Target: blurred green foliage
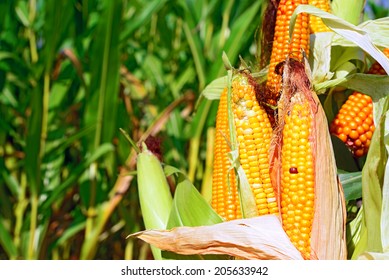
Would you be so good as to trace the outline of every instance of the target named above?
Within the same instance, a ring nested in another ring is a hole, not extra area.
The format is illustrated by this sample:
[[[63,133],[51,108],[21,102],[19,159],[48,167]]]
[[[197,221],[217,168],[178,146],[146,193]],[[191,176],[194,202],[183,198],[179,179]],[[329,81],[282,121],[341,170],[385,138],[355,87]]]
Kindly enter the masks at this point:
[[[224,50],[235,65],[239,56],[255,64],[257,49],[256,36],[266,1],[176,0],[169,1],[83,0],[2,0],[0,7],[0,259],[141,259],[151,257],[148,246],[138,241],[124,239],[126,235],[144,228],[139,206],[136,182],[133,178],[135,153],[118,128],[124,129],[135,141],[144,140],[148,136],[156,136],[160,140],[164,162],[179,167],[198,187],[203,180],[209,131],[213,127],[217,102],[205,101],[196,106],[196,101],[206,84],[225,73],[221,57]]]

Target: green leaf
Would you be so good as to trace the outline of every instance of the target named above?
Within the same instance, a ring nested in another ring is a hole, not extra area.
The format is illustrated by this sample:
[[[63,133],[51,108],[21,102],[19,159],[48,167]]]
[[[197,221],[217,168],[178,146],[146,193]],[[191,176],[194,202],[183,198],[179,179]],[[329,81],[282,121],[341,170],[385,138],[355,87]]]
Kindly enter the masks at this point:
[[[205,200],[198,191],[188,179],[181,179],[177,186],[174,197],[173,202],[172,208],[167,225],[168,229],[179,226],[195,226],[210,225],[218,223],[223,222],[222,218],[217,214]]]
[[[88,143],[95,143],[87,148],[91,150],[96,149],[100,144],[106,142],[112,142],[113,137],[117,132],[116,122],[117,118],[119,79],[120,62],[119,55],[119,39],[121,27],[122,1],[116,0],[111,1],[105,0],[103,3],[103,12],[98,22],[95,32],[90,55],[94,59],[91,59],[91,77],[90,92],[85,101],[86,105],[86,112],[85,121],[86,126],[94,124],[96,128],[93,140],[89,139]],[[115,165],[110,157],[106,157],[106,165],[110,174],[115,172]]]
[[[26,146],[25,169],[29,185],[30,190],[32,194],[36,195],[40,192],[41,182],[41,153],[42,145],[41,140],[42,124],[43,120],[42,116],[43,110],[42,94],[39,90],[39,86],[32,92],[31,105],[31,115],[27,121],[27,129],[28,133],[26,139]]]
[[[17,248],[16,248],[11,235],[9,231],[6,228],[3,222],[5,221],[0,217],[0,243],[9,257],[11,259],[15,259],[17,256]]]
[[[136,13],[133,17],[128,19],[124,23],[123,31],[120,37],[120,41],[125,41],[129,39],[133,34],[137,30],[142,26],[147,24],[151,19],[165,4],[166,0],[160,1],[162,0],[156,0],[152,1],[145,1],[141,3],[145,6],[139,7],[139,13]]]
[[[71,172],[70,176],[59,185],[49,194],[47,198],[43,203],[41,207],[41,212],[45,212],[54,202],[58,200],[63,193],[76,182],[79,180],[82,174],[90,165],[101,157],[110,152],[114,151],[114,146],[109,143],[105,143],[100,146],[88,157]]]
[[[348,201],[358,199],[362,197],[362,172],[359,172],[345,173],[342,171],[338,170],[339,179],[341,183],[344,190],[345,200]]]
[[[238,59],[239,52],[241,49],[243,44],[247,42],[247,40],[252,40],[253,38],[245,36],[247,34],[251,34],[251,32],[248,32],[252,25],[253,22],[260,12],[261,7],[265,4],[263,1],[256,1],[235,20],[231,27],[231,34],[227,40],[222,52],[224,51],[233,63]],[[217,60],[212,67],[211,73],[217,73],[217,76],[220,76],[224,70],[222,60]],[[222,54],[220,52],[220,57]]]
[[[363,220],[363,206],[362,206],[357,214],[357,215],[351,222],[347,223],[346,228],[347,251],[348,255],[348,259],[351,259],[354,253],[355,247],[360,241],[361,239],[361,231]]]

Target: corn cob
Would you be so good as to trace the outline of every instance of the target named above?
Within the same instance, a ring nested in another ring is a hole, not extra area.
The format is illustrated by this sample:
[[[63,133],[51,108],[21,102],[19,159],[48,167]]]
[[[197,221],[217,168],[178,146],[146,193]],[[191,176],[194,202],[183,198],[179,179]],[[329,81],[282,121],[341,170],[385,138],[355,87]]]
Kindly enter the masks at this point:
[[[232,107],[239,150],[240,163],[246,175],[251,188],[254,195],[259,215],[278,213],[278,206],[275,195],[270,176],[269,153],[270,142],[272,135],[272,128],[266,112],[263,107],[258,104],[255,91],[250,79],[242,74],[235,77],[232,84]]]
[[[281,86],[281,77],[274,71],[277,64],[285,60],[287,57],[294,58],[301,61],[303,57],[302,49],[308,56],[309,48],[309,18],[307,14],[302,13],[297,16],[296,22],[290,43],[289,41],[289,27],[290,19],[296,7],[300,4],[308,4],[308,0],[281,0],[277,10],[275,31],[268,75],[265,97],[267,103],[276,107],[280,94]]]
[[[322,32],[327,32],[332,31],[322,22],[321,18],[311,15],[309,17],[310,34]],[[328,0],[309,0],[309,4],[314,6],[326,12],[331,12],[330,1]]]
[[[232,108],[237,140],[239,149],[239,157],[240,163],[246,175],[255,199],[258,213],[260,215],[279,212],[278,205],[271,182],[269,171],[269,149],[272,130],[268,117],[265,111],[258,103],[255,96],[254,86],[250,84],[249,78],[241,74],[237,74],[233,80],[231,93],[232,101]],[[216,137],[213,181],[212,206],[224,219],[229,220],[241,217],[239,198],[236,185],[236,179],[227,156],[230,149],[227,141],[229,134],[227,112],[227,90],[225,89],[221,96],[217,116],[216,127],[217,133]],[[229,184],[227,181],[227,176],[229,179]]]
[[[306,64],[293,59],[287,59],[278,69],[283,78],[283,88],[278,108],[279,126],[275,132],[271,152],[272,176],[275,188],[279,198],[283,228],[293,244],[300,252],[304,259],[344,259],[345,255],[344,214],[346,213],[342,196],[342,190],[338,183],[335,160],[330,139],[325,113],[316,94],[311,88],[311,83],[305,71]],[[322,246],[324,241],[339,247],[333,249]]]
[[[213,169],[212,206],[220,216],[227,220],[232,220],[241,217],[240,204],[238,196],[235,174],[227,155],[231,150],[227,139],[229,139],[229,131],[227,107],[227,89],[224,89],[221,95],[217,114],[214,159]]]
[[[302,254],[305,259],[310,259],[310,238],[312,227],[314,208],[314,201],[315,195],[314,188],[315,182],[312,150],[310,138],[312,130],[312,115],[309,104],[307,100],[302,100],[299,92],[291,98],[290,113],[285,115],[285,121],[282,133],[282,156],[281,160],[282,164],[281,179],[281,213],[284,229],[291,241]]]
[[[335,135],[346,144],[355,157],[360,157],[366,155],[368,151],[373,132],[374,132],[375,128],[373,117],[373,104],[370,96],[354,91],[348,98],[344,104],[343,104],[335,118],[331,123],[330,128],[330,132]],[[370,68],[367,74],[385,75],[386,73],[379,63],[374,62]],[[389,49],[385,49],[384,54],[389,58]]]

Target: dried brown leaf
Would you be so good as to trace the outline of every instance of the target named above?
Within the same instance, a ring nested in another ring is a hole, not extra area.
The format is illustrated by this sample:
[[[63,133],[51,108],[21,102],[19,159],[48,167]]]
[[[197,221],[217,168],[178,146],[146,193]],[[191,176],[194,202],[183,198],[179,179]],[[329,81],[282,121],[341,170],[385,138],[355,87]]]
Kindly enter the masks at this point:
[[[275,259],[284,260],[302,260],[302,256],[290,241],[285,233],[277,216],[273,215],[266,215],[259,217],[229,221],[209,226],[191,227],[177,227],[170,230],[151,230],[139,232],[128,236],[129,237],[136,237],[161,249],[161,250],[172,251],[176,253],[185,255],[206,254],[225,254],[242,259],[262,259],[271,260]]]

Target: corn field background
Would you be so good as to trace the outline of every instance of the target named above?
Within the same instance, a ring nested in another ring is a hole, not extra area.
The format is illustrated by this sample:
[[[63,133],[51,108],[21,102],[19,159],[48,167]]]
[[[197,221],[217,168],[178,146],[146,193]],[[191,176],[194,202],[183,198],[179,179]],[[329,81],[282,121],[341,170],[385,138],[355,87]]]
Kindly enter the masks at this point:
[[[175,0],[138,1],[122,0],[14,0],[0,0],[0,259],[151,259],[152,255],[148,244],[136,239],[126,239],[126,235],[145,229],[139,203],[135,165],[136,153],[121,129],[137,142],[145,141],[159,149],[163,162],[184,172],[205,198],[209,199],[210,195],[215,118],[218,102],[200,98],[201,92],[210,82],[226,74],[222,56],[224,51],[233,65],[237,65],[240,56],[254,68],[259,64],[260,46],[260,32],[267,1]],[[361,171],[365,159],[355,161],[343,146],[335,150],[340,169],[351,173],[347,199],[349,221],[353,220],[360,205],[361,191]],[[388,3],[383,1],[366,1],[365,10],[361,10],[359,21],[389,17]]]

